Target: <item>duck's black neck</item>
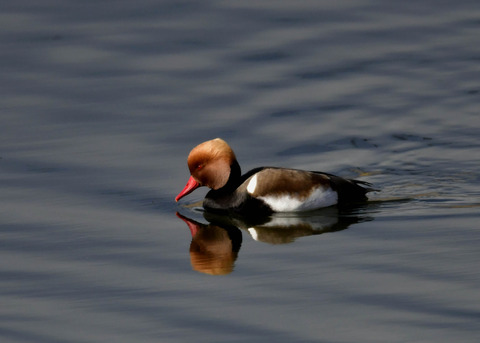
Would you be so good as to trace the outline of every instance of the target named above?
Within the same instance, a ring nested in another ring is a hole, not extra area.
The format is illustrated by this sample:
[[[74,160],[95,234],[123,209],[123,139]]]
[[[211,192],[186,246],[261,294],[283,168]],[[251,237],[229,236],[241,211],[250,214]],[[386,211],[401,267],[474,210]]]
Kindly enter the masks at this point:
[[[229,178],[225,186],[218,190],[232,190],[236,189],[239,185],[241,178],[241,169],[238,162],[235,160],[232,164]]]

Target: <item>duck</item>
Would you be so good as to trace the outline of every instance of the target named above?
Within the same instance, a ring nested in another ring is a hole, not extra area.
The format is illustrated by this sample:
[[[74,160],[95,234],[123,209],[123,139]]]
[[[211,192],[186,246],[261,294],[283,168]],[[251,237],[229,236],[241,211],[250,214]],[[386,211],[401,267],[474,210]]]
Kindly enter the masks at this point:
[[[369,182],[339,177],[329,173],[288,168],[274,167],[260,167],[253,169],[242,175],[240,166],[234,152],[227,142],[219,137],[200,144],[193,148],[187,157],[187,164],[191,175],[182,191],[175,198],[176,202],[191,193],[196,189],[203,186],[210,188],[203,202],[203,207],[206,211],[219,212],[228,212],[241,215],[268,215],[279,212],[301,212],[314,210],[332,206],[339,206],[367,201],[367,192],[376,191]]]

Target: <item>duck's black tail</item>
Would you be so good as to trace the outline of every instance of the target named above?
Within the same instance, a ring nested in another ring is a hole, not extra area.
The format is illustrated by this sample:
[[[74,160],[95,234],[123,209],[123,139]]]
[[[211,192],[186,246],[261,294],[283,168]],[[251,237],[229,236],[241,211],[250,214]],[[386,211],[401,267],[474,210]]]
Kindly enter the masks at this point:
[[[325,174],[329,177],[331,181],[332,188],[336,190],[338,194],[338,204],[363,201],[367,200],[366,193],[373,191],[378,191],[378,189],[375,189],[371,183],[364,181],[357,180],[353,179],[347,179],[337,176],[330,174]]]

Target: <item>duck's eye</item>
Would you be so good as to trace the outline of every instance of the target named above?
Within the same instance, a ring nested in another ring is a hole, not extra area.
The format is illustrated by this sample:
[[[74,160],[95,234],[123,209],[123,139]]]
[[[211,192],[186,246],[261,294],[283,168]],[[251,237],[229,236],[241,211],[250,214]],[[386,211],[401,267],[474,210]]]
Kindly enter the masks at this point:
[[[203,164],[198,164],[196,167],[197,170],[199,170],[203,168]]]

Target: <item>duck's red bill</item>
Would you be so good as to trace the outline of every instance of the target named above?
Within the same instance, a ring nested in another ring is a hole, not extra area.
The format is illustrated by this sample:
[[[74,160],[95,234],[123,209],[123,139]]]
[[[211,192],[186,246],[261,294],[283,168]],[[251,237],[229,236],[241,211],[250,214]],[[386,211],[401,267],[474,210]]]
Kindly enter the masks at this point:
[[[186,185],[182,191],[176,196],[175,201],[179,201],[178,200],[194,191],[196,188],[200,187],[200,185],[191,175]]]

